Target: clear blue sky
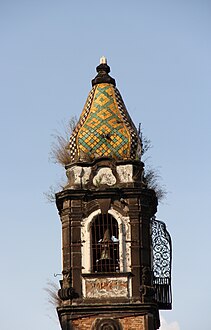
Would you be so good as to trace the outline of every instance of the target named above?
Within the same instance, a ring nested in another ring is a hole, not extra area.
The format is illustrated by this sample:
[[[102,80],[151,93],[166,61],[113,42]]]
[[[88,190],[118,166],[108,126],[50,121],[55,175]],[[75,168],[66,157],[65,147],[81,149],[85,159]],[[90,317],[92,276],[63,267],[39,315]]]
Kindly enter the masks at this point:
[[[60,223],[55,206],[46,203],[43,192],[61,180],[64,170],[48,161],[53,131],[59,129],[61,120],[67,120],[73,115],[79,116],[91,86],[90,81],[95,75],[95,68],[101,56],[106,56],[119,90],[135,123],[142,123],[145,135],[151,139],[153,146],[150,152],[152,165],[158,168],[169,193],[166,200],[159,207],[158,218],[166,222],[173,239],[173,311],[161,313],[164,318],[162,330],[210,330],[211,283],[210,240],[211,224],[209,207],[211,202],[211,155],[210,151],[211,135],[211,96],[210,92],[211,74],[211,2],[202,0],[104,1],[0,0],[0,139],[1,161],[0,181],[1,221],[0,258],[1,262],[0,285],[1,298],[0,307],[0,329],[43,330],[59,330],[56,316],[44,290],[49,280],[57,282],[52,274],[61,272]]]

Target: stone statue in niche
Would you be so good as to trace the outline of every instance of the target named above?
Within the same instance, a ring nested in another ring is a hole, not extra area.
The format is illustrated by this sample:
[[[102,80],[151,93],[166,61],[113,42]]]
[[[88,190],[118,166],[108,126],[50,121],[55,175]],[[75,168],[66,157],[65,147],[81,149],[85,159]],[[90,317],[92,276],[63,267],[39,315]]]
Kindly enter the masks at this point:
[[[93,180],[93,184],[97,187],[101,185],[105,185],[114,186],[112,185],[116,184],[116,179],[114,175],[113,174],[111,169],[107,167],[105,167],[100,169],[99,169],[97,173],[94,177]]]

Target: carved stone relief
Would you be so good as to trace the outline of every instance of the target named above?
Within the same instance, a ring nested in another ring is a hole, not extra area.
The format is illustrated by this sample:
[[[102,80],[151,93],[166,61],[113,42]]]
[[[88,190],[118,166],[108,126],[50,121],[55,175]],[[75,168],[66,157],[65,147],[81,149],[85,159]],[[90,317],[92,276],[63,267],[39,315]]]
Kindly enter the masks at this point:
[[[105,167],[98,170],[97,175],[95,175],[93,179],[93,183],[96,187],[102,185],[106,185],[104,184],[111,186],[115,184],[116,184],[116,179],[114,175],[113,174],[111,169],[107,167]]]
[[[120,183],[126,183],[133,182],[133,165],[129,164],[125,165],[121,165],[117,166],[117,172],[119,177]]]
[[[85,280],[86,296],[88,298],[104,298],[119,297],[123,297],[127,298],[128,296],[128,279],[127,277],[123,277],[113,278],[106,277],[104,278],[86,278]]]
[[[68,182],[71,187],[73,187],[76,185],[80,186],[84,186],[88,184],[91,172],[91,167],[73,166],[66,171],[66,174],[68,178]]]

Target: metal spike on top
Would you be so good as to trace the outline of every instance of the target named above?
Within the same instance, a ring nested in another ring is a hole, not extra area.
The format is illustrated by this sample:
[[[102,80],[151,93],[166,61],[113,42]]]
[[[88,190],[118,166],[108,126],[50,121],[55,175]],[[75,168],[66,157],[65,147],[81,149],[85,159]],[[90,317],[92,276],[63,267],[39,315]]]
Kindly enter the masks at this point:
[[[96,77],[92,80],[92,86],[102,83],[105,83],[114,84],[112,85],[116,86],[115,79],[111,77],[108,73],[110,72],[110,68],[107,64],[107,60],[105,56],[102,56],[100,59],[100,63],[97,67],[96,70],[98,73]]]

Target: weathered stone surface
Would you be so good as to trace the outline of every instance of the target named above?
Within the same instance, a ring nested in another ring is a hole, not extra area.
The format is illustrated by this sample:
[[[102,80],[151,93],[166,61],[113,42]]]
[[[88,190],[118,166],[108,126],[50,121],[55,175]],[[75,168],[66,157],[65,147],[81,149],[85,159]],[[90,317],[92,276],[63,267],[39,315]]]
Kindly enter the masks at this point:
[[[86,294],[86,298],[106,298],[119,297],[123,297],[127,298],[128,296],[128,278],[126,277],[112,278],[108,277],[100,278],[85,279]]]
[[[68,178],[68,185],[71,187],[84,185],[88,184],[91,172],[91,167],[73,166],[66,171],[66,174]]]
[[[121,165],[117,166],[117,172],[119,177],[120,183],[128,183],[133,182],[133,165],[131,164],[127,164],[125,165]]]
[[[106,185],[104,184],[111,186],[115,184],[116,183],[116,179],[114,175],[113,174],[111,169],[107,167],[99,169],[99,170],[97,174],[93,179],[93,183],[95,186]]]

